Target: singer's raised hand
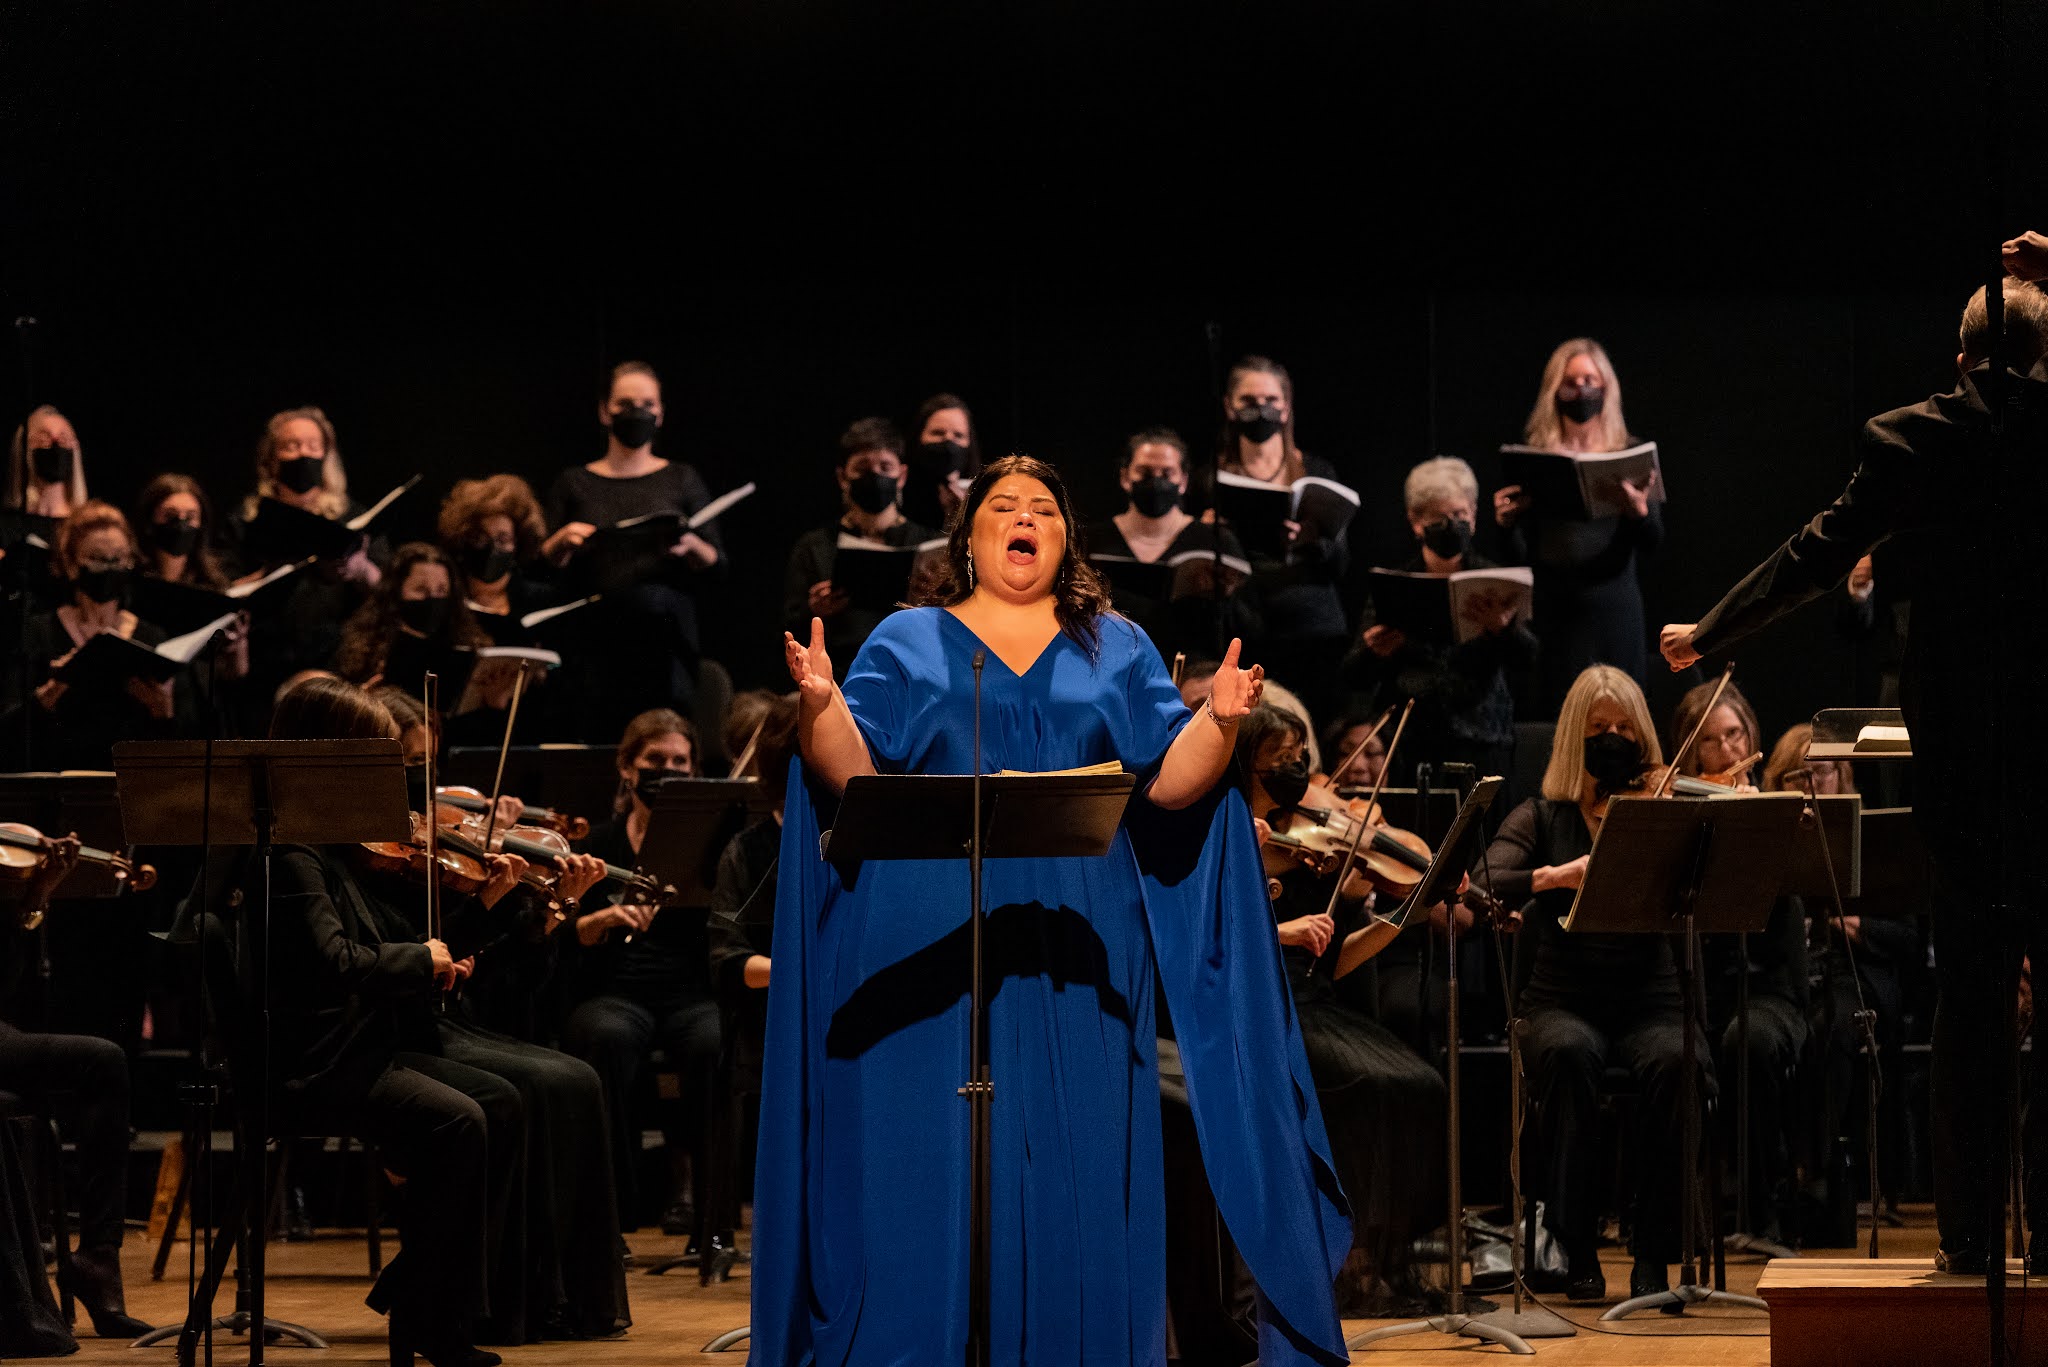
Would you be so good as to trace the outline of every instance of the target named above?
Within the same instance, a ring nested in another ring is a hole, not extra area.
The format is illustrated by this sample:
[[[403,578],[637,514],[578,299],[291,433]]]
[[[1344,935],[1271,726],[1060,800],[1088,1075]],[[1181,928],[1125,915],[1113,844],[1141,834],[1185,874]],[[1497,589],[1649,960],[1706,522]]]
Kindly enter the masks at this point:
[[[807,646],[785,631],[785,653],[791,677],[799,691],[804,709],[814,712],[821,709],[831,701],[835,691],[833,667],[824,643],[824,625],[822,619],[814,616],[811,627],[811,639]]]
[[[1208,707],[1218,724],[1227,724],[1242,718],[1258,705],[1263,693],[1263,667],[1255,664],[1247,670],[1238,666],[1242,640],[1233,638],[1214,676]]]

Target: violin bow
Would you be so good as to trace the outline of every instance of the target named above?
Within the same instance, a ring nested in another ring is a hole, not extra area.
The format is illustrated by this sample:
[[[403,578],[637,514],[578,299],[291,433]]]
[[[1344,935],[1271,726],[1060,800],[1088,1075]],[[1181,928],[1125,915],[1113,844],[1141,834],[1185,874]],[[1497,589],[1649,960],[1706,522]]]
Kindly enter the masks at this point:
[[[748,740],[737,758],[733,761],[728,776],[729,780],[741,777],[757,752],[758,742],[768,719],[768,713],[764,713],[753,729]]]
[[[1670,787],[1686,756],[1700,736],[1732,679],[1734,665],[1732,661],[1726,667],[1712,694],[1692,729],[1670,761],[1665,773],[1652,796],[1663,797],[1669,794]]]
[[[495,830],[496,814],[512,737],[527,675],[527,662],[521,659],[515,679],[488,806],[486,810],[486,826],[483,846],[486,851],[490,850]]]
[[[1180,685],[1186,662],[1185,652],[1177,651],[1170,670],[1170,679],[1176,688]]]
[[[1393,737],[1387,748],[1386,760],[1367,800],[1368,818],[1362,818],[1340,864],[1325,913],[1334,921],[1344,883],[1370,825],[1369,814],[1377,808],[1379,798],[1392,768],[1392,760],[1416,702],[1411,697],[1403,709]]]
[[[438,825],[434,818],[438,740],[438,676],[430,670],[424,675],[423,696],[426,729],[425,774],[426,810],[424,814],[427,873],[427,936],[429,940],[441,939],[440,917],[441,911],[438,859],[439,848]]]
[[[1340,786],[1337,779],[1367,748],[1393,716],[1396,708],[1389,706],[1374,723],[1366,736],[1329,772],[1331,776],[1331,786],[1333,790]]]

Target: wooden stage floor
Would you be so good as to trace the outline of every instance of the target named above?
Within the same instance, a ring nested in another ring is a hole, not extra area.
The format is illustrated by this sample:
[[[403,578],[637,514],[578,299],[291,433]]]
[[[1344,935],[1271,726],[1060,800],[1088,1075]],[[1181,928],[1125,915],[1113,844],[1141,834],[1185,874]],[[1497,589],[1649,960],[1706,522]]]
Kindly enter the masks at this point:
[[[743,1265],[727,1284],[701,1289],[691,1268],[656,1277],[629,1268],[629,1288],[635,1325],[622,1340],[599,1343],[549,1343],[507,1351],[507,1367],[568,1367],[600,1360],[611,1366],[744,1363],[744,1351],[705,1355],[698,1350],[716,1334],[747,1322],[749,1282]],[[279,1367],[385,1362],[383,1320],[362,1304],[369,1284],[361,1236],[325,1231],[315,1243],[271,1245],[270,1314],[315,1328],[331,1341],[327,1353],[275,1345],[266,1358]],[[1536,1360],[1565,1367],[1670,1364],[1676,1367],[1762,1367],[1770,1361],[1767,1317],[1750,1310],[1708,1308],[1679,1319],[1651,1314],[1566,1339],[1535,1340]],[[185,1244],[177,1244],[165,1282],[148,1281],[149,1246],[132,1233],[123,1251],[130,1312],[159,1325],[183,1318]],[[1378,1364],[1446,1364],[1477,1357],[1508,1358],[1503,1349],[1426,1335],[1355,1351],[1354,1362]],[[1908,1209],[1908,1228],[1883,1231],[1885,1256],[1932,1258],[1936,1243],[1929,1208]],[[139,1351],[91,1337],[81,1314],[80,1364],[133,1364],[159,1354],[169,1362],[170,1347]],[[680,1251],[683,1241],[642,1232],[629,1241],[643,1261]],[[1728,1264],[1729,1289],[1752,1293],[1763,1266],[1762,1260],[1745,1258]],[[1607,1256],[1609,1287],[1617,1299],[1626,1292],[1627,1262],[1618,1251]],[[1596,1323],[1601,1306],[1567,1306],[1559,1296],[1549,1303],[1582,1326]],[[221,1364],[245,1361],[246,1348],[219,1334],[214,1354]],[[1854,1256],[1859,1250],[1812,1250],[1815,1256]],[[1346,1321],[1347,1334],[1375,1325],[1373,1321]],[[224,1291],[217,1309],[231,1309],[231,1291]]]

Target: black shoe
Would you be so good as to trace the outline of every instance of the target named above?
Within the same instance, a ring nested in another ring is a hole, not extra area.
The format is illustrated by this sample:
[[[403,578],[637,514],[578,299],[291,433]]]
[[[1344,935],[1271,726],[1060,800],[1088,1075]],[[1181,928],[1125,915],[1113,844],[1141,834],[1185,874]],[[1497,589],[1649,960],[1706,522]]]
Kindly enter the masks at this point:
[[[392,1367],[412,1367],[415,1355],[426,1358],[433,1367],[499,1367],[503,1360],[499,1354],[474,1347],[468,1340],[468,1336],[445,1322],[416,1322],[413,1315],[395,1308],[389,1317],[388,1329],[389,1361]]]
[[[1955,1275],[1972,1276],[1984,1276],[1987,1268],[1987,1256],[1982,1248],[1966,1245],[1956,1249],[1944,1247],[1937,1251],[1934,1270]]]
[[[294,1182],[286,1188],[284,1203],[283,1236],[286,1242],[310,1242],[316,1238],[316,1232],[309,1216],[304,1188]]]
[[[1637,1258],[1632,1265],[1630,1277],[1630,1299],[1670,1291],[1670,1285],[1667,1265],[1661,1262]],[[1683,1309],[1682,1302],[1661,1307],[1664,1313],[1674,1314],[1681,1313]]]
[[[664,1235],[677,1236],[692,1234],[695,1229],[695,1212],[691,1201],[684,1199],[671,1204],[661,1218],[660,1227]]]
[[[80,1248],[72,1254],[69,1278],[60,1275],[60,1283],[86,1311],[96,1335],[103,1338],[134,1339],[151,1332],[153,1326],[126,1314],[118,1248]]]

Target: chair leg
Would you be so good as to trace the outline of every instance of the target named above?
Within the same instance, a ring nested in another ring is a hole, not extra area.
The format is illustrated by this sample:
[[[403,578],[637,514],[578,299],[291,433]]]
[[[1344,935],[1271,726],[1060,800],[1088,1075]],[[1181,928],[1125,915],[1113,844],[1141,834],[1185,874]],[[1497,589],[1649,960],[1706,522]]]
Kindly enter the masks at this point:
[[[152,1260],[151,1276],[153,1281],[163,1281],[172,1249],[191,1197],[193,1167],[203,1160],[193,1127],[187,1125],[179,1174],[165,1225]]]
[[[69,1288],[74,1280],[69,1222],[63,1176],[63,1154],[61,1134],[54,1118],[45,1116],[38,1119],[39,1142],[47,1152],[48,1186],[51,1196],[53,1238],[61,1312],[67,1325],[74,1320],[74,1299]]]
[[[367,1180],[366,1187],[366,1239],[369,1275],[373,1278],[379,1276],[384,1268],[382,1245],[382,1220],[381,1201],[383,1186],[381,1156],[375,1144],[366,1141],[363,1146],[366,1159]]]

